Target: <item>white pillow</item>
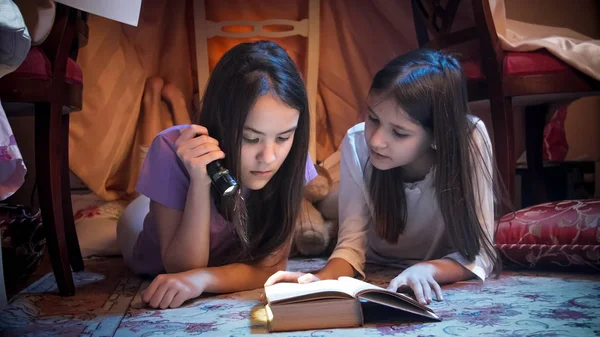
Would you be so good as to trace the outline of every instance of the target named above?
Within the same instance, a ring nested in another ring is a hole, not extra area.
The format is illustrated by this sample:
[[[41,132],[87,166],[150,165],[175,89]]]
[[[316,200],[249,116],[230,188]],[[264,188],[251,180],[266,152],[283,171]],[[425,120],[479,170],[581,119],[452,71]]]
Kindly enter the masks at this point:
[[[54,1],[48,0],[13,0],[19,8],[31,37],[31,42],[32,46],[40,45],[48,36],[54,23],[56,12],[56,5]]]
[[[31,44],[31,39],[28,31],[20,11],[18,7],[14,4],[12,0],[0,0],[0,77],[1,77],[16,70],[25,59],[29,51]]]

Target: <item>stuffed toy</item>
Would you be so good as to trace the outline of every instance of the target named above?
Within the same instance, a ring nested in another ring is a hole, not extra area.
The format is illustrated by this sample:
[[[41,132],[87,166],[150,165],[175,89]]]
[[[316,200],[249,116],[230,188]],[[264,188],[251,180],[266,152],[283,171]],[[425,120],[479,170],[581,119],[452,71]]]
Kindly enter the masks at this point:
[[[327,198],[332,190],[332,180],[327,170],[323,167],[316,165],[318,175],[306,186],[304,198],[302,202],[301,212],[294,233],[292,255],[315,256],[321,255],[333,249],[337,240],[338,223],[336,219],[324,218],[323,213],[316,208],[319,202]],[[337,210],[337,202],[333,205]],[[322,212],[325,213],[338,213],[337,212]]]

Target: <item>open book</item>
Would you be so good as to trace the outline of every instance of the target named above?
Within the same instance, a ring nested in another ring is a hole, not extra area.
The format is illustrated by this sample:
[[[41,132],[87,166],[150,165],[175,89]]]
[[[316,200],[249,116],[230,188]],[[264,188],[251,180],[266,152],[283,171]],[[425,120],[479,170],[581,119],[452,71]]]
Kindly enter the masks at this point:
[[[305,284],[291,283],[279,283],[271,286],[265,287],[266,307],[269,329],[270,332],[318,329],[357,327],[364,324],[363,307],[360,302],[365,302],[397,309],[394,313],[399,315],[403,312],[421,316],[429,320],[440,321],[439,317],[429,308],[419,303],[414,299],[404,294],[393,292],[371,284],[349,277],[341,277],[337,280],[324,280]]]

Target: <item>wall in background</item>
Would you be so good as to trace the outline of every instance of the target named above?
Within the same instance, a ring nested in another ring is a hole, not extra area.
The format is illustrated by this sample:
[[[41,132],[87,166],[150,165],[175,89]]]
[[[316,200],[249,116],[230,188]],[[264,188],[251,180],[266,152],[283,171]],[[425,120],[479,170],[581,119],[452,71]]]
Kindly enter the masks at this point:
[[[600,2],[596,0],[574,0],[570,1],[560,0],[506,0],[507,14],[509,18],[539,24],[569,27],[582,33],[600,39]],[[597,132],[600,128],[600,97],[591,97],[577,101],[570,106],[567,121],[567,135],[570,146],[568,159],[575,160],[583,158],[592,158],[592,160],[600,160],[600,136]],[[24,186],[11,198],[11,202],[29,204],[34,184],[35,175],[33,117],[15,117],[9,118],[17,141],[22,152],[28,169],[28,174]],[[522,108],[516,107],[515,124],[516,148],[517,157],[524,151],[522,112]],[[483,118],[490,133],[492,128],[489,108],[476,108],[473,112]]]

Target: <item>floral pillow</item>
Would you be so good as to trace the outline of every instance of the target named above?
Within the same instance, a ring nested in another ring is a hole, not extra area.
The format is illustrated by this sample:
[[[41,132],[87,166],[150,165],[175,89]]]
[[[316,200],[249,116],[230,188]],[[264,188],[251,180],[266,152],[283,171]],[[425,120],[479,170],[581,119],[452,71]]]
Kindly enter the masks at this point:
[[[547,203],[534,206],[506,215],[500,219],[495,239],[495,246],[500,252],[505,262],[531,268],[539,266],[570,267],[576,267],[594,270],[600,270],[600,200],[571,200]]]
[[[122,212],[129,202],[125,200],[107,201],[99,201],[78,202],[74,200],[75,222],[79,243],[83,257],[98,256],[107,256],[120,255],[120,250],[117,239],[116,230],[118,220]]]

